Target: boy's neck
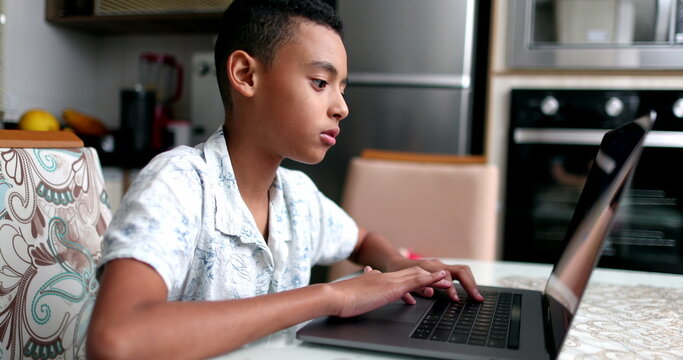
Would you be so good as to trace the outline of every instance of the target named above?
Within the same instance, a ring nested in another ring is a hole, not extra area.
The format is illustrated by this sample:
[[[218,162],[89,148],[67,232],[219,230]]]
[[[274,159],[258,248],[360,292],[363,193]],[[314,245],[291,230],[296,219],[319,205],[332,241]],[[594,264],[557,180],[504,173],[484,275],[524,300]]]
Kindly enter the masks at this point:
[[[225,139],[240,195],[250,211],[259,229],[267,241],[269,199],[269,191],[275,178],[278,167],[280,166],[281,160],[270,158],[263,153],[263,151],[252,144],[248,141],[243,141],[244,137],[230,137],[226,131]]]
[[[237,180],[240,192],[247,192],[242,196],[255,197],[262,197],[267,194],[275,178],[277,170],[281,163],[281,159],[270,158],[264,154],[262,150],[253,146],[247,141],[242,141],[229,137],[226,133],[226,143],[230,156],[231,163]]]

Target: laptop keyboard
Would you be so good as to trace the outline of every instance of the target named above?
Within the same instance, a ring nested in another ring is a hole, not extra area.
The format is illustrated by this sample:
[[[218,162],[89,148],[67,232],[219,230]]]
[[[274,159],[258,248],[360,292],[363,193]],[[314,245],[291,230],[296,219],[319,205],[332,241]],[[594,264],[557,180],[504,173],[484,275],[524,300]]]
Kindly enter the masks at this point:
[[[454,302],[444,293],[440,294],[412,334],[412,338],[436,341],[515,349],[519,348],[519,327],[521,311],[521,295],[517,294],[498,292],[483,292],[484,302],[478,302],[470,298],[463,292],[458,291],[461,302]]]

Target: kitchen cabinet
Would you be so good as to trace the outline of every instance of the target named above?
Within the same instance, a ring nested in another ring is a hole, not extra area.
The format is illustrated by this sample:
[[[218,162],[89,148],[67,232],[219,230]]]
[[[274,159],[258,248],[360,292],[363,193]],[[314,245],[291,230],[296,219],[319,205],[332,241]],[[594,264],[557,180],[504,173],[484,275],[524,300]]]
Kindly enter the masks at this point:
[[[123,34],[194,33],[216,33],[219,28],[222,12],[189,13],[185,14],[143,15],[118,15],[98,16],[93,13],[92,6],[78,9],[71,9],[73,1],[65,0],[46,0],[45,17],[48,22],[55,25],[98,35]]]

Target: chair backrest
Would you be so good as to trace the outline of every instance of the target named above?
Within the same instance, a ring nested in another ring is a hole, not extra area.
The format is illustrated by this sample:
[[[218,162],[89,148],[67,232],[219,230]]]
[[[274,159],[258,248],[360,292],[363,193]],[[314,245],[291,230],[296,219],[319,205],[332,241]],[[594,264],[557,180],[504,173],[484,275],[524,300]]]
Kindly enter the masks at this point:
[[[496,209],[499,179],[497,167],[485,163],[483,158],[423,155],[386,152],[365,152],[362,158],[352,158],[345,186],[341,205],[361,226],[384,235],[398,247],[402,247],[424,257],[444,257],[494,260],[496,256]],[[328,278],[332,279],[357,269],[347,263],[330,267]]]
[[[98,287],[94,269],[99,258],[101,238],[112,217],[96,150],[83,147],[83,143],[75,135],[62,132],[23,132],[16,130],[0,130],[0,359],[75,359],[84,358],[84,344],[92,307]]]

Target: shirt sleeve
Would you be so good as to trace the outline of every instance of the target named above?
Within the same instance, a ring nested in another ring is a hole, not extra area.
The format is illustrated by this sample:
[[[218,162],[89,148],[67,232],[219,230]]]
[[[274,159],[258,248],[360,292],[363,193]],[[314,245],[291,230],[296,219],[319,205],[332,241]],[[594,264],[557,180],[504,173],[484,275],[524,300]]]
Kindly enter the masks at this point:
[[[318,233],[319,239],[317,252],[315,252],[317,260],[313,264],[328,265],[346,259],[351,255],[357,243],[359,231],[357,224],[344,210],[318,190],[316,194],[317,201],[320,209],[320,229]]]
[[[181,291],[189,268],[201,223],[202,199],[203,190],[199,172],[192,162],[177,156],[162,154],[154,159],[142,170],[129,190],[124,197],[103,239],[103,255],[100,266],[108,261],[119,258],[133,258],[149,265],[160,274],[167,286],[170,298]]]

